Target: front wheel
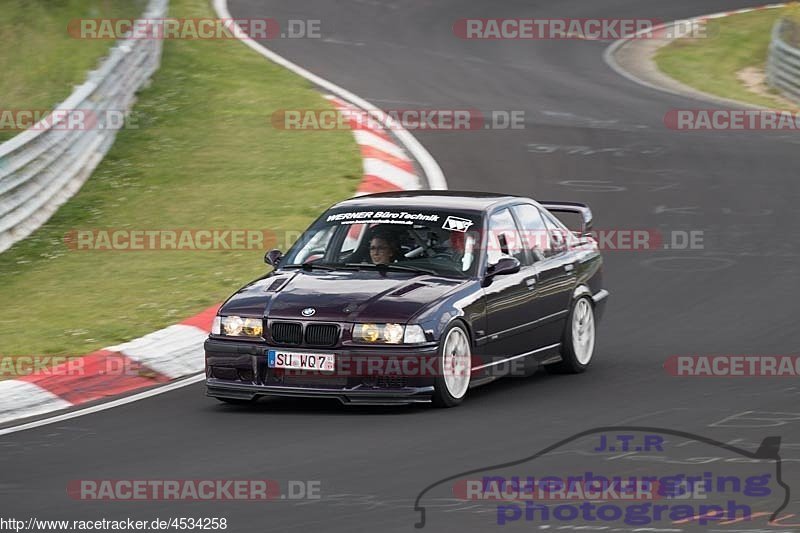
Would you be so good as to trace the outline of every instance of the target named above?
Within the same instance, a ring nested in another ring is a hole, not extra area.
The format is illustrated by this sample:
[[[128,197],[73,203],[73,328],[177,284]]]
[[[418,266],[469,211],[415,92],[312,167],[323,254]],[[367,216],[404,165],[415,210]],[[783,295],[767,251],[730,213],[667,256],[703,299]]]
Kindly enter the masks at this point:
[[[585,371],[592,361],[595,345],[595,322],[593,305],[588,297],[582,297],[574,301],[568,318],[562,340],[562,361],[553,365],[548,366],[548,369],[560,373],[580,373]]]
[[[434,404],[439,407],[453,407],[460,404],[463,400],[469,387],[471,374],[471,345],[468,334],[464,326],[456,322],[447,328],[441,338],[439,349],[439,374],[435,379],[435,391],[432,399]]]

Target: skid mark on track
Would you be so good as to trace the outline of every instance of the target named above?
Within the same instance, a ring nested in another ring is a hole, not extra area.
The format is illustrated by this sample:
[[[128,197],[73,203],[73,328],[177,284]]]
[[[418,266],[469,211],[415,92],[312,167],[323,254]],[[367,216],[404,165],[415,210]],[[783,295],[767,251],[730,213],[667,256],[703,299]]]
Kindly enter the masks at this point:
[[[654,156],[666,154],[667,148],[664,146],[654,146],[632,145],[612,147],[595,147],[584,145],[566,145],[546,143],[538,143],[534,142],[527,144],[527,152],[538,155],[550,155],[555,154],[576,155],[586,157],[600,155],[608,155],[621,158],[635,156]]]

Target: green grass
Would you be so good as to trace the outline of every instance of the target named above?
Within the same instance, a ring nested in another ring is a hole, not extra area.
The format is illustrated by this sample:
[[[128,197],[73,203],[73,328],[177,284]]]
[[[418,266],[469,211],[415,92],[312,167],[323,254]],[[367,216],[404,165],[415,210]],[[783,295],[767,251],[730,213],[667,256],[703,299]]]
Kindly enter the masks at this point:
[[[146,5],[146,0],[0,0],[0,105],[0,109],[50,109],[69,95],[75,86],[85,81],[87,71],[96,67],[99,59],[106,54],[113,41],[101,40],[82,40],[71,38],[66,31],[69,20],[83,18],[128,18],[140,15]],[[0,142],[16,135],[14,131],[0,131]]]
[[[765,68],[773,25],[783,13],[784,9],[770,9],[708,21],[707,39],[679,39],[660,49],[655,58],[658,66],[664,73],[686,84],[708,93],[767,107],[782,107],[781,101],[769,95],[759,95],[749,90],[737,77],[737,73],[748,67]]]
[[[0,300],[5,304],[0,320],[0,355],[49,354],[77,355],[134,338],[183,319],[223,300],[241,285],[264,272],[263,251],[74,251],[66,247],[63,236],[73,229],[118,228],[141,229],[210,228],[268,229],[278,232],[302,229],[328,205],[353,194],[361,178],[360,155],[349,131],[280,131],[270,125],[270,115],[277,109],[317,109],[328,105],[306,81],[272,64],[237,41],[173,41],[165,41],[162,65],[149,88],[141,92],[136,108],[138,128],[121,131],[113,148],[80,192],[57,212],[44,227],[0,256]],[[206,0],[171,0],[171,17],[213,17]]]
[[[789,43],[797,47],[800,47],[800,2],[793,2],[784,9],[784,16],[790,23],[790,27],[786,37]]]

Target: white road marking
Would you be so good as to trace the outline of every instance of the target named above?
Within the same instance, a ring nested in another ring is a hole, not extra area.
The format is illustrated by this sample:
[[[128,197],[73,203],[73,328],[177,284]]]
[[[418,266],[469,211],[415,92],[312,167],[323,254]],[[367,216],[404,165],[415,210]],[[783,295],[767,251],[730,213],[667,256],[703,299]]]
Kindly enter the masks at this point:
[[[331,44],[335,44],[355,46],[364,46],[365,43],[361,42],[348,41],[331,38],[324,38],[323,42]]]
[[[0,429],[0,436],[15,433],[26,430],[36,428],[106,410],[155,396],[194,384],[205,380],[205,374],[199,374],[130,396],[93,406],[39,420],[11,427]]]

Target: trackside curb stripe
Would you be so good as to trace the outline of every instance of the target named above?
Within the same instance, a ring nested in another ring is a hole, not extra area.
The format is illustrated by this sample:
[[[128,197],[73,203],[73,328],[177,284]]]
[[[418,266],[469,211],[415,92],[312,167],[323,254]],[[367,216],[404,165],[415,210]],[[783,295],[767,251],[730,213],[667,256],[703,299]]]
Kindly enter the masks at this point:
[[[363,161],[365,175],[373,176],[377,176],[403,190],[412,190],[419,189],[419,178],[414,174],[410,173],[383,160],[370,158]]]
[[[361,146],[371,147],[382,151],[399,158],[404,159],[408,159],[404,152],[396,145],[382,138],[367,130],[354,130],[353,133],[357,143]]]
[[[0,381],[0,424],[14,419],[37,415],[69,407],[71,403],[44,389],[32,383],[16,380]]]
[[[29,382],[52,393],[74,405],[169,381],[168,377],[160,374],[121,354],[106,350],[101,350],[91,354],[65,362],[42,372],[19,378],[19,381]]]
[[[133,341],[109,348],[109,350],[121,353],[129,358],[142,364],[169,378],[174,379],[202,371],[204,367],[204,357],[203,344],[209,332],[193,326],[178,324],[149,334]]]

